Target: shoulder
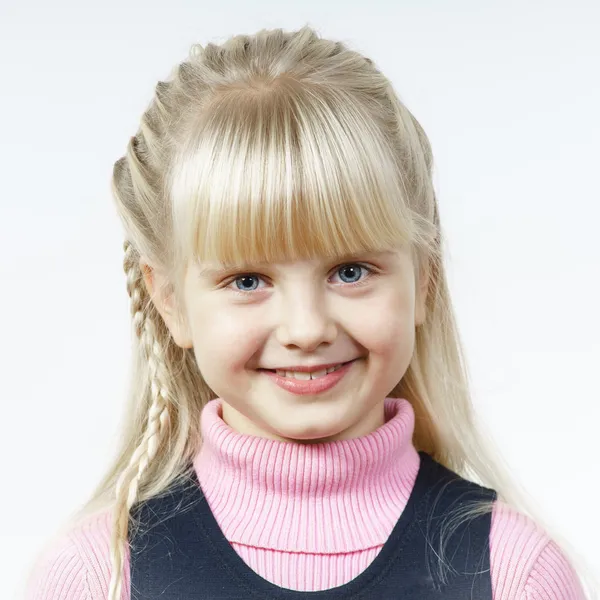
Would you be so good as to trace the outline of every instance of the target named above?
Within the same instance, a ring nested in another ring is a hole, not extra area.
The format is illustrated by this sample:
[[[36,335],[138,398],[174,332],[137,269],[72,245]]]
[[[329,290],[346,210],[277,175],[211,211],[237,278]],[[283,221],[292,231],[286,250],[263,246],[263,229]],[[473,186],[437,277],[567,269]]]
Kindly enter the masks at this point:
[[[55,538],[37,555],[27,583],[26,600],[102,600],[108,598],[108,592],[111,572],[110,549],[110,540],[112,528],[110,511],[107,510],[90,515]],[[124,569],[125,578],[122,589],[122,600],[128,600],[129,591],[128,568]],[[126,565],[128,565],[128,555],[126,555]]]
[[[490,565],[494,600],[583,600],[584,596],[578,577],[565,554],[540,525],[530,518],[498,499],[493,507],[490,536]]]

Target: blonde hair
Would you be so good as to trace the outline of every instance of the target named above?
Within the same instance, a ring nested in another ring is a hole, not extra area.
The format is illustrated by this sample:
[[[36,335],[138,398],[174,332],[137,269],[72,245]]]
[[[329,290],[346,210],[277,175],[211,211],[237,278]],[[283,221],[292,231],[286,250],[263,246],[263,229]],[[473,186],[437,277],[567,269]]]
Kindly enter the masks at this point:
[[[111,549],[112,568],[109,600],[120,599],[128,526],[133,505],[159,494],[189,475],[190,463],[201,442],[199,427],[201,410],[215,395],[200,374],[193,351],[176,345],[144,286],[140,258],[167,274],[169,286],[160,293],[173,293],[183,308],[182,281],[188,260],[238,263],[300,259],[395,248],[402,244],[412,249],[417,272],[426,267],[430,275],[426,321],[417,328],[415,350],[409,367],[389,396],[409,399],[416,415],[413,444],[453,471],[497,491],[500,499],[533,518],[530,498],[509,476],[506,465],[477,420],[469,394],[468,376],[443,264],[443,241],[432,177],[432,152],[425,132],[372,61],[342,43],[322,38],[307,25],[297,31],[262,30],[253,35],[237,35],[220,44],[194,45],[187,60],[176,66],[169,81],[158,82],[155,95],[124,155],[114,164],[113,193],[126,233],[124,265],[134,327],[132,376],[120,447],[112,465],[78,517],[111,507],[114,515]],[[462,509],[459,520],[492,511],[491,502]],[[571,559],[584,575],[583,561],[570,549]]]

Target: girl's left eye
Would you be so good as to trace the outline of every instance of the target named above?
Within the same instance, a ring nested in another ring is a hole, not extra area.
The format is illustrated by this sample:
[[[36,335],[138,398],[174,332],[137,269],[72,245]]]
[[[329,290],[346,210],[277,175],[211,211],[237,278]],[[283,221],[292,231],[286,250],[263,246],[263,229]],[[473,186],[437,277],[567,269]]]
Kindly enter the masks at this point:
[[[361,272],[366,271],[369,275],[373,275],[376,271],[372,267],[359,263],[348,263],[337,268],[335,272],[342,274],[342,281],[353,286],[362,285],[366,279],[360,279]],[[246,273],[241,275],[236,276],[226,287],[230,287],[232,284],[236,284],[234,291],[244,294],[251,292],[256,291],[257,287],[253,286],[253,282],[262,279],[261,275],[250,273]]]
[[[348,263],[350,264],[343,265],[337,268],[336,273],[345,273],[344,277],[352,279],[356,276],[360,279],[361,271],[366,271],[370,275],[374,273],[374,269],[363,264],[359,263]],[[362,283],[363,280],[344,281],[343,277],[342,280],[346,283],[355,284]]]

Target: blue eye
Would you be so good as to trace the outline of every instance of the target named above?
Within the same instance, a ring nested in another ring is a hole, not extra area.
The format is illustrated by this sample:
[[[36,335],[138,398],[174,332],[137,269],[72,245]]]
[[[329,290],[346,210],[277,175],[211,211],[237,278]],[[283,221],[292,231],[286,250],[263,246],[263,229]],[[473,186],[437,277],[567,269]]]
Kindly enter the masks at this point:
[[[358,264],[348,264],[338,268],[337,273],[341,273],[346,272],[347,276],[349,273],[349,279],[352,281],[344,281],[343,276],[342,279],[345,283],[356,283],[360,279],[361,271],[367,268],[363,266]],[[358,279],[355,278],[358,276]]]
[[[236,283],[236,287],[241,291],[245,292],[250,291],[254,291],[257,287],[248,287],[248,283],[252,280],[257,280],[260,278],[256,275],[250,274],[245,274],[235,278],[234,281]],[[239,281],[242,282],[242,286],[237,285]]]

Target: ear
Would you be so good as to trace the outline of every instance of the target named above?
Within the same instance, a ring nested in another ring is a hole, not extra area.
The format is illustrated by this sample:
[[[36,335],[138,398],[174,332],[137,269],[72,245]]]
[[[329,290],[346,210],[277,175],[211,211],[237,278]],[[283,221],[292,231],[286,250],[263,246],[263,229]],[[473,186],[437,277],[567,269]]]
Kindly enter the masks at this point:
[[[426,321],[426,303],[428,292],[430,277],[429,267],[428,264],[421,268],[417,285],[415,303],[415,326],[420,326]]]
[[[167,281],[163,273],[150,265],[145,257],[141,257],[139,263],[142,272],[145,285],[149,295],[154,305],[161,316],[170,332],[173,339],[178,346],[182,348],[192,348],[193,346],[191,333],[188,326],[179,317],[179,312],[177,307],[174,293],[165,295],[164,290],[167,289]]]

